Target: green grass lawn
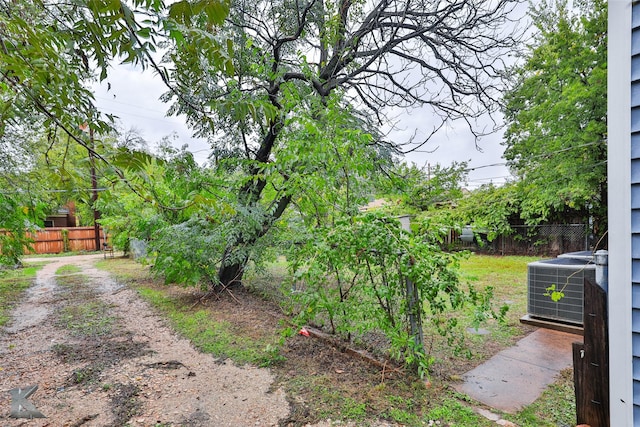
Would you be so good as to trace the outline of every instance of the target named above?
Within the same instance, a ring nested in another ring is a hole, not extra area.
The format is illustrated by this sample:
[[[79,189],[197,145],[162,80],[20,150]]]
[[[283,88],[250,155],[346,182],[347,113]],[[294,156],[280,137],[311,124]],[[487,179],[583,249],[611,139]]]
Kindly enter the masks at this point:
[[[0,326],[6,325],[10,319],[10,312],[20,299],[24,291],[29,288],[35,279],[37,270],[42,267],[42,263],[37,265],[32,264],[27,267],[17,269],[1,270],[0,273]]]
[[[461,263],[461,275],[464,280],[469,282],[478,289],[493,288],[494,302],[495,307],[505,304],[509,307],[505,324],[491,323],[489,327],[493,334],[492,339],[498,340],[503,344],[510,344],[513,337],[521,336],[522,330],[520,326],[519,319],[527,313],[527,264],[540,259],[535,257],[509,256],[505,257],[473,254]]]
[[[461,262],[461,273],[463,279],[472,283],[480,289],[489,286],[493,288],[495,297],[497,301],[508,303],[514,315],[522,315],[526,313],[527,283],[527,264],[541,259],[534,257],[510,256],[506,257],[471,254],[469,258]]]

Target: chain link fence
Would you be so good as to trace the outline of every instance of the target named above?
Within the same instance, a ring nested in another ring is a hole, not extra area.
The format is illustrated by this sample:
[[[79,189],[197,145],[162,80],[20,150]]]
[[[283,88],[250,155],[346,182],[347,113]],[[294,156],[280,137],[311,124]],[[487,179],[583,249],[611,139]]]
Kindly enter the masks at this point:
[[[445,243],[451,247],[469,249],[480,252],[504,255],[525,255],[554,257],[563,253],[589,250],[590,240],[588,224],[548,224],[533,226],[512,226],[513,233],[506,235],[500,235],[490,243],[482,232],[475,232],[475,243],[465,243],[461,241],[459,233],[451,232]]]
[[[547,224],[535,226],[512,226],[513,233],[509,235],[501,235],[492,242],[486,244],[486,248],[480,248],[504,255],[539,255],[556,256],[563,253],[589,250],[589,233],[587,224]]]

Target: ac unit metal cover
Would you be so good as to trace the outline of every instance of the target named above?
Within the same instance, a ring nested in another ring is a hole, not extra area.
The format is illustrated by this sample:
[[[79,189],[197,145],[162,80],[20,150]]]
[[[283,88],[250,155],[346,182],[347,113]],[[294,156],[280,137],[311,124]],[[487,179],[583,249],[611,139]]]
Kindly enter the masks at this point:
[[[594,255],[593,251],[579,251],[577,252],[571,252],[558,255],[558,258],[562,258],[579,259],[594,262]]]
[[[581,325],[583,324],[583,308],[584,282],[585,276],[595,283],[595,266],[590,260],[570,258],[556,258],[556,259],[537,261],[528,264],[528,312],[530,316],[548,320]],[[555,284],[555,289],[564,293],[563,297],[555,303],[550,297],[544,295],[550,293],[546,290]]]

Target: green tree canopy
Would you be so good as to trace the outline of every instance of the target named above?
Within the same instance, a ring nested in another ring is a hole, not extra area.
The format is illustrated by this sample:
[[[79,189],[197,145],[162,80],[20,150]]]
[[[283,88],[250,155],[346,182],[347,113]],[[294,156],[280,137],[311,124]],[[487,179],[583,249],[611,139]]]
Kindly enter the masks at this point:
[[[212,217],[229,225],[219,241],[226,241],[218,256],[207,261],[220,264],[218,282],[225,285],[240,283],[251,245],[267,237],[293,203],[308,222],[312,206],[314,221],[331,221],[328,206],[352,213],[363,194],[361,185],[373,165],[387,160],[398,146],[382,141],[375,129],[386,122],[388,108],[427,107],[436,130],[448,120],[463,119],[470,123],[481,114],[494,110],[500,93],[499,79],[503,74],[502,54],[518,42],[503,29],[516,2],[509,0],[463,0],[441,3],[405,0],[350,1],[259,1],[181,0],[168,5],[156,0],[76,0],[69,2],[0,0],[0,139],[33,118],[41,121],[43,128],[64,134],[102,161],[110,161],[83,139],[77,126],[87,123],[99,134],[106,135],[111,128],[110,118],[98,115],[86,84],[90,78],[106,79],[110,62],[116,60],[152,67],[169,89],[165,101],[173,101],[172,113],[185,113],[195,132],[210,139],[217,174],[224,170],[228,172],[222,183],[226,193],[218,206],[227,206]],[[136,189],[117,160],[109,162],[110,171],[144,199],[159,188]],[[177,200],[192,197],[183,207],[199,203],[194,192],[181,192]],[[165,62],[159,62],[153,54],[158,47],[166,48]],[[200,200],[206,207],[213,195]],[[212,224],[204,213],[205,224]]]
[[[516,69],[514,87],[506,94],[504,110],[508,126],[505,136],[505,157],[520,180],[520,191],[526,195],[521,201],[521,216],[529,222],[533,223],[551,219],[580,218],[586,221],[590,215],[600,228],[606,225],[607,179],[606,169],[607,57],[607,3],[601,0],[591,0],[581,3],[578,9],[571,9],[565,1],[548,0],[531,8],[531,15],[538,32],[522,67]]]
[[[438,164],[434,166],[428,165],[422,168],[404,163],[397,164],[379,180],[380,191],[389,196],[399,198],[400,207],[403,211],[398,213],[410,213],[424,211],[442,205],[452,205],[463,196],[462,185],[467,176],[467,162],[455,162],[449,166],[445,167]]]
[[[212,25],[220,25],[228,11],[228,4],[222,0],[178,1],[166,6],[162,1],[148,0],[119,1],[99,0],[61,2],[57,1],[22,1],[0,0],[0,179],[3,183],[5,201],[11,212],[15,211],[12,206],[24,206],[31,213],[42,210],[34,209],[40,197],[49,202],[52,194],[42,191],[59,184],[63,191],[89,187],[80,183],[83,178],[77,173],[81,168],[69,161],[77,153],[84,152],[86,162],[92,157],[107,165],[109,161],[99,147],[92,146],[79,127],[87,123],[96,134],[109,135],[114,125],[113,117],[101,115],[96,108],[88,83],[94,79],[105,80],[112,60],[148,66],[155,63],[152,54],[161,43],[181,38],[193,16],[206,16]],[[0,227],[16,227],[14,235],[24,233],[25,221],[3,221]],[[125,179],[122,171],[111,164],[109,168],[121,179]],[[167,71],[158,69],[165,80]],[[38,162],[40,168],[33,167]]]
[[[34,139],[14,136],[31,133],[36,126],[39,134],[57,135],[60,141],[72,140],[106,162],[104,158],[90,146],[79,127],[86,124],[98,134],[106,135],[113,130],[113,116],[100,114],[94,103],[93,95],[87,84],[94,80],[105,80],[113,61],[155,67],[161,78],[168,83],[168,71],[157,66],[153,54],[161,44],[182,39],[194,17],[205,17],[211,28],[221,25],[228,12],[228,4],[223,0],[176,1],[166,6],[162,1],[148,0],[134,0],[130,2],[99,0],[61,2],[55,1],[22,1],[0,0],[0,149],[0,164],[9,164],[16,153],[44,152],[50,149],[50,144],[27,145]],[[212,54],[218,51],[217,47],[210,48]]]
[[[314,165],[319,160],[329,167],[334,156],[344,156],[319,146],[333,136],[332,146],[351,145],[350,157],[361,160],[376,152],[382,156],[381,139],[375,137],[374,127],[388,123],[387,112],[389,107],[401,108],[424,107],[435,129],[448,120],[472,118],[495,108],[500,92],[498,85],[503,65],[500,56],[516,42],[502,27],[515,3],[507,0],[489,1],[463,0],[443,3],[406,0],[377,0],[373,2],[342,0],[331,2],[319,0],[278,2],[239,0],[232,3],[227,22],[220,31],[211,31],[207,19],[199,20],[184,41],[174,44],[171,55],[176,68],[171,76],[177,87],[186,89],[184,97],[171,90],[165,98],[174,101],[174,112],[186,114],[199,135],[209,137],[218,152],[231,153],[239,160],[244,178],[234,189],[238,196],[239,211],[270,210],[252,235],[246,233],[229,239],[218,280],[224,284],[240,281],[246,257],[237,252],[262,237],[303,189],[296,177],[325,170]],[[202,47],[221,37],[226,38],[233,47],[229,64]],[[324,125],[341,110],[352,117],[339,119],[340,127]],[[331,199],[328,188],[307,187],[317,192],[305,202],[318,201],[317,193]],[[335,176],[344,178],[345,171],[335,167]],[[366,143],[363,132],[374,136]],[[303,140],[308,148],[300,151]]]

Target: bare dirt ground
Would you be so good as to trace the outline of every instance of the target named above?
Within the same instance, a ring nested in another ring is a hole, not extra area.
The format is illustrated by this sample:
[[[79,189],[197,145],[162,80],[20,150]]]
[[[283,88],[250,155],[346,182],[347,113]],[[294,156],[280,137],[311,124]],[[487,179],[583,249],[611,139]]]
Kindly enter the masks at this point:
[[[291,337],[283,349],[284,362],[272,370],[243,366],[202,353],[172,331],[165,319],[139,297],[136,291],[113,280],[107,272],[95,268],[94,263],[103,257],[99,254],[50,258],[30,258],[29,262],[46,262],[22,302],[13,312],[13,321],[0,331],[0,426],[59,427],[111,427],[288,426],[322,427],[367,425],[373,427],[390,427],[396,424],[374,419],[357,423],[333,422],[320,414],[326,403],[313,401],[314,388],[329,385],[347,394],[362,396],[386,382],[404,382],[403,378],[390,372],[380,374],[380,370],[319,341],[300,336]],[[242,304],[235,298],[202,301],[199,294],[175,287],[172,292],[189,306],[204,305],[216,319],[229,321],[257,336],[277,327],[282,313],[261,299],[248,293],[241,296]],[[10,390],[34,386],[39,389],[27,399],[47,418],[29,419],[10,417]],[[294,394],[286,395],[282,387],[284,377],[299,384]],[[380,402],[372,397],[367,404],[376,408]],[[76,266],[71,270],[59,273],[62,266]]]
[[[153,426],[275,426],[291,412],[284,391],[274,386],[274,377],[269,370],[250,367],[239,367],[227,361],[219,361],[194,349],[187,341],[179,337],[131,290],[116,283],[104,272],[96,269],[92,264],[102,255],[85,255],[44,259],[48,263],[38,273],[36,282],[21,305],[16,308],[13,322],[0,333],[0,425],[6,426]],[[30,420],[10,418],[10,389],[38,385],[39,389],[28,399],[46,418]],[[109,309],[107,318],[95,317],[96,324],[91,324],[91,313],[82,317],[89,322],[84,325],[64,325],[74,311],[85,306]],[[56,270],[67,263],[81,268],[74,286],[60,286],[56,279]]]

